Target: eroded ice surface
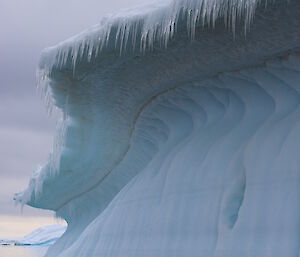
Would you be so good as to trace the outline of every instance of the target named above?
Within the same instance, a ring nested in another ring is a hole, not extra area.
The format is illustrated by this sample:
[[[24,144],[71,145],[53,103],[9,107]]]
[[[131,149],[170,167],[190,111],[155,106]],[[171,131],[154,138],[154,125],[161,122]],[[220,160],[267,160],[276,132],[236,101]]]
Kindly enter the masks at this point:
[[[38,71],[39,84],[50,106],[55,106],[62,112],[52,152],[47,163],[33,175],[27,190],[16,195],[16,201],[36,207],[53,210],[68,222],[68,230],[47,253],[46,257],[133,257],[173,256],[256,257],[298,257],[300,246],[300,165],[298,156],[300,145],[300,94],[300,2],[296,0],[279,0],[268,2],[227,0],[167,1],[104,19],[102,23],[83,33],[43,52]]]

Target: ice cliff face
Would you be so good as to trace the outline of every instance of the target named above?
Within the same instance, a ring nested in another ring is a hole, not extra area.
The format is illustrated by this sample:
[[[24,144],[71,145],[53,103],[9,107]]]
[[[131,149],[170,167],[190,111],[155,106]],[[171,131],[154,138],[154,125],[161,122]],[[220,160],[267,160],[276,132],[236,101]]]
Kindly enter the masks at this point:
[[[300,149],[300,52],[300,2],[296,0],[279,0],[263,5],[258,1],[214,0],[196,1],[172,1],[134,10],[103,20],[102,24],[43,52],[38,72],[39,84],[45,94],[49,104],[58,107],[63,113],[57,132],[55,143],[47,164],[34,174],[26,191],[16,195],[16,200],[35,207],[54,210],[69,223],[67,231],[45,256],[74,257],[190,256],[239,257],[298,256],[300,249],[300,166],[298,154]]]

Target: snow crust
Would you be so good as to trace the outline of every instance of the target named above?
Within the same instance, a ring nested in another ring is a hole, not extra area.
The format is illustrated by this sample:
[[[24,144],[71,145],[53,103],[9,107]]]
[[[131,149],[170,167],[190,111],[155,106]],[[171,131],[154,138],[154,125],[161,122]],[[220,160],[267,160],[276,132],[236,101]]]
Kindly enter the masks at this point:
[[[267,5],[255,0],[185,1],[158,2],[151,6],[136,9],[105,19],[102,23],[83,33],[43,52],[38,71],[38,82],[50,105],[56,106],[62,113],[57,130],[53,150],[47,163],[34,173],[26,190],[15,196],[16,201],[36,207],[53,210],[68,222],[68,230],[47,253],[46,257],[99,257],[165,256],[264,257],[298,256],[300,247],[299,221],[300,165],[298,155],[299,150],[300,80],[300,2],[296,0],[277,0]],[[250,29],[245,36],[245,28]]]
[[[226,27],[235,32],[237,22],[243,20],[245,34],[254,16],[256,8],[262,2],[267,5],[267,0],[165,0],[163,1],[153,1],[153,4],[146,5],[135,9],[130,9],[120,13],[103,18],[99,24],[66,41],[61,43],[58,47],[58,51],[54,55],[51,47],[44,51],[37,77],[38,77],[38,84],[48,100],[51,108],[51,96],[49,95],[47,78],[51,73],[53,68],[60,68],[64,66],[69,62],[74,74],[76,68],[76,64],[84,60],[90,62],[92,58],[96,58],[102,52],[112,48],[117,49],[121,55],[123,51],[142,52],[148,50],[152,50],[157,44],[161,47],[167,47],[168,43],[174,36],[180,26],[184,26],[191,40],[195,38],[196,26],[205,26],[214,27],[218,19],[222,18]],[[52,54],[47,54],[49,50]]]

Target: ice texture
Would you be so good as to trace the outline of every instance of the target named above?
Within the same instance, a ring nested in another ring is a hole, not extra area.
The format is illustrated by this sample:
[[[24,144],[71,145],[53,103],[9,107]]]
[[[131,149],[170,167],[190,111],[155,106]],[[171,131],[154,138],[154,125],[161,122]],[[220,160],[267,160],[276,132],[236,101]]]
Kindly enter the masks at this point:
[[[104,19],[101,24],[43,52],[37,74],[39,86],[44,94],[48,104],[60,110],[61,115],[52,152],[47,163],[34,173],[26,190],[15,196],[16,201],[36,207],[53,210],[68,222],[68,230],[47,253],[46,257],[163,257],[167,256],[240,257],[291,257],[298,256],[300,248],[300,160],[298,156],[300,148],[300,29],[300,2],[296,0],[279,0],[268,2],[252,0],[193,0],[187,1],[163,1]]]

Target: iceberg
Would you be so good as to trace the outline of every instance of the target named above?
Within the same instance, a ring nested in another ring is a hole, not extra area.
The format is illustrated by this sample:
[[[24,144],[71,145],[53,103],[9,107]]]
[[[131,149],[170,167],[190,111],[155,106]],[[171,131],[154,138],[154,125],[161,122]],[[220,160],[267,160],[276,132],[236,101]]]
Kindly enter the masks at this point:
[[[67,231],[47,252],[46,257],[163,257],[167,256],[240,257],[292,257],[300,255],[300,160],[298,156],[300,148],[300,2],[296,0],[261,1],[257,0],[173,0],[156,2],[104,18],[101,23],[64,42],[43,51],[37,72],[38,86],[45,98],[49,110],[58,109],[61,114],[52,151],[46,164],[34,172],[26,190],[15,195],[15,201],[38,208],[53,210],[68,223]]]
[[[0,245],[7,245],[28,246],[48,246],[53,245],[56,241],[56,240],[60,238],[65,231],[67,227],[57,224],[53,225],[50,225],[39,228],[27,235],[22,238],[18,239],[12,239],[6,240],[4,239],[0,240]]]

